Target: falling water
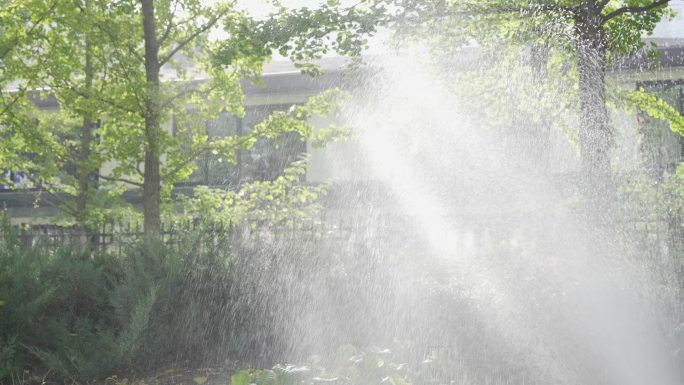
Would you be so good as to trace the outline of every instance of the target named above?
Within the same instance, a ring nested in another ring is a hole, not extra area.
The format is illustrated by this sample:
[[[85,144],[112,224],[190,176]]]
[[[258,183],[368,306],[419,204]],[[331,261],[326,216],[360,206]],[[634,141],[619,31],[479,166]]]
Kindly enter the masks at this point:
[[[311,353],[334,354],[333,341],[366,345],[401,344],[405,357],[420,366],[438,359],[444,368],[431,381],[461,383],[552,384],[680,384],[657,319],[658,309],[650,295],[655,289],[643,264],[635,263],[619,240],[616,221],[610,225],[593,223],[580,214],[581,198],[566,187],[572,184],[568,172],[579,163],[576,151],[565,133],[550,130],[526,136],[527,125],[518,121],[493,127],[483,123],[483,111],[460,107],[464,104],[440,66],[430,61],[425,52],[415,50],[373,62],[373,75],[364,79],[362,89],[356,89],[343,117],[355,131],[355,140],[327,151],[335,155],[328,168],[339,185],[356,186],[337,196],[344,207],[337,214],[349,219],[357,236],[349,240],[345,249],[325,252],[326,257],[342,258],[340,272],[349,282],[341,285],[310,280],[318,298],[300,303],[297,332],[292,332],[291,353],[303,356]],[[305,267],[311,272],[330,268],[330,260]]]

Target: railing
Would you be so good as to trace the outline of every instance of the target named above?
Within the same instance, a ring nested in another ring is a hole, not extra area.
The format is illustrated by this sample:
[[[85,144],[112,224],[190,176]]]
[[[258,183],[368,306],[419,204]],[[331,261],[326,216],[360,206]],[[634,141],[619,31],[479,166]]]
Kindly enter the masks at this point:
[[[358,225],[340,222],[333,224],[316,221],[301,221],[293,220],[283,224],[273,225],[265,223],[236,224],[223,222],[208,222],[194,221],[163,223],[160,232],[160,239],[164,244],[179,246],[185,241],[201,238],[209,244],[261,244],[286,240],[342,239],[347,240],[353,239],[357,233]],[[17,238],[20,247],[39,247],[51,249],[70,246],[86,247],[93,250],[110,252],[119,255],[129,246],[142,241],[144,237],[143,226],[139,223],[108,223],[87,230],[81,227],[37,224],[25,224],[13,225],[8,228],[0,229],[0,240],[5,240],[11,230]]]

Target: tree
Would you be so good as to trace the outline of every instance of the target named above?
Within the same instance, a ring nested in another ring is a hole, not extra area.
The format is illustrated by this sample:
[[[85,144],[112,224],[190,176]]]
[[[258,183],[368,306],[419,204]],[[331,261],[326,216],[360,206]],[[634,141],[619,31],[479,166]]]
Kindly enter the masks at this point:
[[[254,79],[261,73],[263,63],[271,57],[273,50],[277,49],[300,62],[312,58],[325,51],[328,45],[314,43],[327,37],[341,19],[330,19],[318,25],[307,24],[301,14],[280,8],[281,18],[272,18],[265,22],[258,22],[236,8],[233,2],[219,3],[209,6],[198,0],[141,0],[139,9],[136,3],[126,2],[128,11],[142,14],[142,28],[133,28],[139,35],[131,34],[129,29],[113,33],[110,42],[121,56],[131,56],[135,59],[117,63],[123,68],[122,79],[128,79],[121,96],[135,120],[131,122],[126,116],[118,118],[132,125],[111,130],[117,137],[137,137],[135,144],[142,150],[133,159],[123,162],[121,154],[130,151],[129,147],[118,147],[119,155],[112,157],[122,164],[109,179],[121,181],[142,187],[145,233],[154,236],[160,231],[161,198],[169,193],[174,184],[190,175],[195,166],[195,160],[207,152],[212,152],[234,160],[236,148],[249,148],[256,142],[257,136],[273,137],[285,132],[300,131],[302,125],[292,120],[282,120],[277,124],[263,125],[260,129],[243,136],[210,139],[204,130],[203,122],[214,118],[224,110],[240,116],[243,112],[239,80],[243,77]],[[339,38],[331,47],[341,53],[363,42],[351,38],[352,42]],[[173,68],[175,79],[171,82],[161,82],[161,72],[164,67]],[[171,135],[160,127],[173,116],[177,130],[176,135]],[[208,36],[222,26],[227,36],[219,41],[212,41]],[[209,80],[198,86],[193,77],[199,72],[209,76]],[[325,7],[315,13],[319,21],[330,14]],[[137,171],[142,180],[125,177],[132,170]],[[320,35],[312,32],[321,28],[329,32]],[[144,52],[138,52],[140,41],[144,42]],[[110,141],[107,145],[117,148],[117,143]],[[351,20],[345,28],[357,25]],[[287,44],[292,41],[300,42],[291,47]],[[193,118],[192,114],[199,114],[200,120]],[[138,167],[142,162],[144,169]]]
[[[462,1],[366,0],[370,13],[377,14],[379,10],[384,11],[383,17],[377,19],[379,24],[390,26],[401,33],[436,35],[443,31],[448,41],[442,40],[441,50],[461,46],[468,41],[477,40],[482,46],[510,41],[522,42],[533,47],[541,43],[554,46],[570,54],[569,59],[576,64],[577,71],[579,112],[579,145],[582,158],[583,174],[593,185],[604,185],[611,179],[610,150],[613,141],[606,98],[605,77],[609,64],[614,60],[636,52],[645,47],[640,36],[650,33],[661,19],[671,14],[667,7],[670,0],[546,0],[514,1],[510,0]]]
[[[3,134],[7,150],[4,164],[14,169],[30,171],[31,177],[57,199],[61,199],[66,212],[79,223],[92,222],[97,196],[104,196],[106,204],[111,204],[111,198],[123,192],[122,183],[142,190],[145,231],[152,238],[160,231],[162,208],[175,184],[189,176],[195,168],[197,159],[210,152],[234,161],[236,150],[253,146],[258,137],[273,138],[284,132],[295,131],[307,136],[313,130],[299,121],[308,113],[301,109],[292,111],[296,116],[275,115],[252,133],[221,138],[209,138],[203,123],[224,111],[240,116],[243,112],[240,80],[245,77],[255,81],[275,48],[291,52],[301,61],[316,56],[326,45],[285,47],[291,39],[314,41],[323,37],[308,35],[315,26],[306,23],[296,12],[284,19],[273,18],[266,23],[256,22],[230,2],[207,5],[199,0],[126,0],[114,3],[102,0],[54,1],[54,6],[39,14],[40,1],[33,5],[30,14],[43,15],[40,38],[15,55],[17,64],[7,73],[7,80],[23,79],[24,92],[3,95],[8,105]],[[34,104],[36,96],[55,96],[60,112],[42,112]],[[212,33],[220,32],[222,27],[225,32],[220,40],[209,38]],[[105,164],[111,165],[111,172],[101,172]],[[174,133],[164,127],[172,120]],[[335,20],[326,22],[327,28],[333,28]],[[49,89],[38,95],[33,89]],[[99,183],[93,181],[92,175],[98,175]]]
[[[3,93],[3,100],[6,104],[5,114],[0,116],[3,126],[2,138],[5,142],[5,167],[24,172],[35,186],[39,188],[66,213],[69,220],[87,228],[102,219],[103,210],[94,202],[108,198],[103,196],[111,191],[97,189],[96,177],[104,161],[102,148],[97,142],[97,126],[101,116],[110,112],[112,100],[101,96],[111,93],[113,79],[118,73],[112,70],[112,45],[108,43],[106,30],[98,26],[107,8],[98,0],[69,1],[54,0],[43,13],[39,12],[45,5],[24,3],[27,13],[45,14],[38,24],[32,25],[33,39],[21,42],[27,47],[21,50],[14,49],[10,58],[13,65],[4,67],[6,77],[19,85],[17,90]],[[42,111],[35,103],[46,97],[55,98],[60,111]],[[13,26],[11,31],[18,35],[19,27]]]
[[[3,55],[3,80],[16,83],[16,89],[4,92],[2,96],[3,108],[0,118],[3,124],[2,140],[6,142],[3,164],[9,169],[26,171],[35,185],[40,185],[56,177],[67,164],[88,158],[91,145],[91,114],[87,114],[80,133],[73,137],[58,137],[59,127],[48,127],[40,123],[40,114],[31,102],[42,97],[36,89],[57,89],[57,81],[68,82],[75,88],[77,83],[86,84],[85,89],[93,87],[93,64],[87,40],[83,51],[85,36],[80,26],[90,18],[73,3],[56,0],[50,2],[12,2],[4,4],[3,11],[10,12],[24,24],[5,23],[6,30]],[[84,221],[89,184],[87,178],[89,171],[84,160],[82,167],[78,167],[78,204],[64,208],[80,221]],[[64,183],[49,192],[69,190],[69,182]],[[73,73],[79,69],[80,74],[86,73],[77,81]],[[85,56],[85,71],[79,59]],[[73,44],[62,44],[62,39]],[[82,147],[78,149],[77,140]],[[58,98],[64,95],[54,94]]]
[[[142,177],[144,226],[146,234],[156,235],[160,228],[160,210],[163,181],[169,186],[189,175],[197,158],[208,151],[223,155],[232,160],[236,148],[253,146],[257,135],[272,137],[284,132],[297,130],[300,126],[294,121],[281,121],[282,125],[265,125],[259,130],[242,137],[232,137],[210,140],[186,114],[177,112],[193,104],[203,119],[210,119],[225,109],[239,115],[243,112],[239,82],[241,75],[254,79],[261,72],[263,63],[271,57],[273,49],[280,48],[282,52],[292,51],[298,60],[313,58],[323,48],[300,45],[291,49],[286,43],[304,35],[309,42],[325,37],[311,34],[311,25],[299,23],[286,23],[292,19],[280,20],[266,28],[253,28],[262,25],[236,9],[234,3],[219,3],[210,7],[197,0],[141,0],[142,25],[144,46],[144,93],[138,101],[137,109],[144,126],[143,144],[144,154]],[[210,80],[197,88],[186,72],[186,64],[173,63],[178,57],[190,62],[210,76]],[[163,120],[170,118],[172,110],[181,135],[170,136],[159,127]],[[164,65],[175,67],[178,79],[171,84],[161,84],[160,73]],[[208,37],[210,32],[222,24],[228,36],[216,46]],[[325,23],[329,27],[335,24],[334,19]],[[188,152],[186,140],[193,144]],[[166,156],[166,162],[162,166],[161,156]],[[181,11],[186,15],[179,18]]]
[[[11,82],[17,80],[14,76],[16,72],[29,67],[35,67],[40,63],[27,63],[20,60],[27,51],[32,49],[35,42],[45,37],[45,28],[53,13],[59,6],[59,0],[47,1],[31,1],[3,0],[0,4],[0,53],[0,84],[4,88]],[[18,92],[14,92],[11,96],[3,94],[1,116],[11,115],[13,107],[31,84],[33,77],[22,78],[24,84],[17,84]]]
[[[600,1],[584,1],[566,10],[574,23],[579,80],[580,118],[580,145],[585,173],[592,179],[604,179],[610,175],[610,148],[612,144],[612,136],[606,102],[605,77],[608,61],[618,55],[630,54],[642,46],[638,39],[645,32],[651,32],[657,23],[664,15],[668,0],[646,1],[629,1],[624,4],[602,0]]]
[[[41,39],[32,42],[33,46],[21,51],[8,44],[20,40],[8,37],[6,45],[17,52],[5,67],[7,80],[22,80],[20,91],[4,95],[8,113],[4,115],[6,148],[5,166],[29,172],[35,183],[44,187],[77,222],[84,223],[92,212],[87,209],[93,186],[91,175],[97,174],[105,163],[113,164],[113,172],[99,175],[107,192],[123,190],[115,185],[123,183],[143,189],[143,211],[146,233],[153,235],[159,232],[163,183],[167,194],[174,184],[191,173],[196,158],[209,151],[217,151],[229,156],[239,147],[248,145],[248,140],[224,138],[209,143],[198,119],[189,119],[187,111],[194,108],[204,118],[209,118],[226,109],[238,115],[242,114],[240,78],[243,74],[257,74],[265,57],[259,53],[241,52],[241,56],[229,63],[219,64],[212,60],[212,42],[207,38],[210,32],[219,28],[219,21],[241,23],[248,15],[234,9],[232,3],[204,6],[201,1],[122,1],[114,4],[101,0],[65,1],[55,0],[49,11],[38,13],[40,2],[26,7],[26,12],[46,15],[35,29],[41,32]],[[49,89],[59,104],[59,113],[42,113],[32,102],[37,95],[34,89]],[[176,112],[178,134],[174,136],[161,127],[170,120],[172,111]],[[174,78],[172,82],[161,83],[161,69],[166,66]],[[194,78],[204,73],[212,79],[199,86]],[[16,35],[24,35],[18,21],[11,31]],[[11,3],[6,10],[16,12],[20,4]],[[63,193],[76,197],[75,202],[62,197]],[[99,120],[100,126],[95,134],[93,127]],[[76,170],[64,171],[74,164]],[[79,118],[81,129],[75,130]]]

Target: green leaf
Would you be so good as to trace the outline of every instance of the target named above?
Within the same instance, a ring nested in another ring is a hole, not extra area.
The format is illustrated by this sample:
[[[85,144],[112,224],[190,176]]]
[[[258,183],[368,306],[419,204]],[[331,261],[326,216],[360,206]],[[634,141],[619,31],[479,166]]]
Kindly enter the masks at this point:
[[[231,385],[249,385],[250,381],[250,372],[245,370],[242,370],[237,372],[231,376]]]

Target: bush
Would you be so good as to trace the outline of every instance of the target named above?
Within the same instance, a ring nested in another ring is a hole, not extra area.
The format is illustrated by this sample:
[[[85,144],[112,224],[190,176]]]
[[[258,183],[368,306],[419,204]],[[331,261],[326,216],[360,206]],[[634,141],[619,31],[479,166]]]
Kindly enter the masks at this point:
[[[262,338],[263,334],[254,332],[259,323],[249,319],[252,305],[237,298],[240,294],[236,258],[227,238],[207,237],[201,229],[180,241],[180,246],[156,245],[133,245],[120,257],[70,246],[53,250],[37,247],[21,247],[17,230],[5,224],[0,248],[0,382],[27,369],[36,370],[45,369],[65,380],[80,382],[133,372],[143,372],[179,362],[184,365],[222,363],[228,356],[243,352],[253,338]]]
[[[0,309],[0,341],[4,342],[2,347],[3,363],[0,373],[1,380],[42,362],[66,377],[73,379],[97,376],[104,371],[115,370],[119,361],[112,356],[116,344],[115,338],[118,325],[113,316],[113,309],[108,300],[116,285],[120,274],[119,260],[104,254],[92,255],[85,250],[76,248],[65,248],[52,251],[38,248],[24,249],[20,247],[16,231],[6,226],[0,252],[0,298],[5,303]]]
[[[188,234],[172,246],[162,244],[132,245],[119,256],[85,250],[78,247],[55,249],[21,247],[16,230],[6,227],[0,250],[0,300],[7,301],[0,309],[0,356],[0,381],[24,370],[48,369],[63,380],[82,382],[117,375],[144,374],[168,365],[193,366],[223,365],[227,360],[263,367],[285,359],[300,359],[323,346],[335,346],[350,340],[365,341],[376,327],[369,327],[370,323],[379,321],[358,310],[372,307],[383,298],[381,286],[370,290],[366,281],[388,269],[370,263],[370,254],[360,252],[342,258],[351,251],[334,242],[324,247],[312,234],[280,236],[272,233],[255,242],[253,238],[200,228]],[[333,329],[320,327],[344,319]]]

